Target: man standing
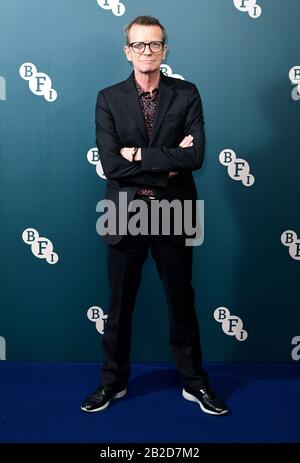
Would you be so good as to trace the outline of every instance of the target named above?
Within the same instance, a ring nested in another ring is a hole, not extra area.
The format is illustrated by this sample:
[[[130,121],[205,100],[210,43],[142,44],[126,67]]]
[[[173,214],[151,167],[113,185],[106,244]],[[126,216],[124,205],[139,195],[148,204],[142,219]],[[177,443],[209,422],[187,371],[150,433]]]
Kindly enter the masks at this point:
[[[107,88],[98,93],[96,108],[96,139],[104,172],[107,178],[106,199],[112,200],[117,210],[117,218],[120,207],[120,193],[126,193],[127,205],[135,198],[145,201],[150,210],[151,200],[179,200],[182,204],[186,199],[196,204],[197,194],[192,172],[201,168],[204,158],[205,140],[201,98],[195,85],[189,82],[165,76],[159,69],[167,51],[165,27],[156,19],[149,16],[138,16],[124,29],[126,42],[124,49],[127,59],[133,64],[133,71],[127,80]],[[140,283],[143,265],[150,249],[162,282],[168,303],[169,317],[170,345],[183,385],[182,395],[186,399],[198,403],[203,411],[210,414],[219,415],[228,413],[228,408],[211,390],[206,372],[202,368],[202,361],[198,323],[194,305],[194,290],[192,286],[192,260],[193,246],[186,246],[184,241],[185,235],[142,235],[117,233],[102,236],[107,243],[108,272],[111,291],[107,322],[105,326],[103,338],[103,350],[104,360],[101,372],[101,385],[81,404],[81,409],[87,412],[95,412],[105,409],[112,399],[123,397],[127,391],[126,387],[130,376],[130,355],[132,316],[136,296]],[[131,216],[127,208],[127,223]],[[194,221],[195,207],[190,221]]]

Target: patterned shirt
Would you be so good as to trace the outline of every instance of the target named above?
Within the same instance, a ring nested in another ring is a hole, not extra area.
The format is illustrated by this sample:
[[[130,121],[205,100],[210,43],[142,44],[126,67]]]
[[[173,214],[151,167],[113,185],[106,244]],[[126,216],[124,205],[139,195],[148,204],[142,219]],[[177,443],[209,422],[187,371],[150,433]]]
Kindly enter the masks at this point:
[[[157,106],[159,89],[155,88],[152,92],[152,96],[149,92],[144,91],[142,87],[138,83],[135,77],[134,78],[135,83],[138,93],[138,95],[145,123],[148,136],[148,139],[150,139],[152,132],[156,108]],[[146,186],[139,186],[136,193],[139,196],[155,196],[156,194],[155,190],[151,187],[144,185]]]

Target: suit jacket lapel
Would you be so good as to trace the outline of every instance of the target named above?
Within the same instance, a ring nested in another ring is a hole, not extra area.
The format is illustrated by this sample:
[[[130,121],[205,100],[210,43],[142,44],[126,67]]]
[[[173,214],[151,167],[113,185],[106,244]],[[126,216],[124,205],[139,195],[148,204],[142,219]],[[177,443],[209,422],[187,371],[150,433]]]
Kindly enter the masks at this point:
[[[134,73],[133,71],[127,80],[126,80],[125,84],[125,88],[127,93],[125,98],[125,102],[129,113],[136,123],[138,127],[140,133],[144,140],[145,145],[148,145],[148,140],[147,131],[139,100],[137,90],[134,81]]]
[[[143,138],[145,145],[152,145],[158,132],[170,103],[174,92],[167,82],[163,73],[161,75],[159,90],[158,102],[155,114],[152,133],[150,140],[149,142],[148,139],[146,127],[140,104],[136,87],[134,81],[134,72],[132,72],[128,79],[125,82],[125,89],[127,93],[125,98],[125,102],[129,113],[136,123],[140,133]]]
[[[165,116],[167,110],[169,106],[174,93],[172,89],[166,82],[165,77],[163,73],[161,73],[161,78],[159,88],[158,104],[156,109],[152,133],[149,143],[149,146],[152,146],[156,136]]]

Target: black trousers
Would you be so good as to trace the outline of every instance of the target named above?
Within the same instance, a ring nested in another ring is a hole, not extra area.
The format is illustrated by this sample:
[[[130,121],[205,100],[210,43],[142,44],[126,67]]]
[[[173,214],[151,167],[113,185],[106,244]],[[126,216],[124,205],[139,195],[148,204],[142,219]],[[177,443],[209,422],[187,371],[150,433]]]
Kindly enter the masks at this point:
[[[170,347],[174,357],[176,366],[184,387],[198,389],[207,384],[208,379],[207,374],[202,368],[202,358],[198,323],[194,303],[195,294],[192,284],[192,270],[193,246],[178,245],[170,240],[167,236],[157,235],[140,235],[134,236],[127,233],[117,245],[107,245],[107,255],[108,273],[111,292],[107,319],[102,340],[102,344],[104,360],[101,372],[101,384],[123,387],[127,384],[130,376],[130,359],[132,324],[132,318],[137,292],[140,284],[143,265],[150,249],[162,282],[167,299],[169,320],[169,335]],[[149,223],[151,222],[149,213]]]

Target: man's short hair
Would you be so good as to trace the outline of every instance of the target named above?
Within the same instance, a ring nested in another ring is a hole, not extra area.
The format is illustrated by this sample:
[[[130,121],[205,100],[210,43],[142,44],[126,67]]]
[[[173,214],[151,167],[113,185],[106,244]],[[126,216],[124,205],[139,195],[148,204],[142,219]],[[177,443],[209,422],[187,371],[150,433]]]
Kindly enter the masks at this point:
[[[163,37],[162,40],[165,44],[167,37],[166,31],[164,27],[160,22],[159,20],[151,16],[139,16],[134,19],[127,25],[124,28],[124,32],[126,44],[129,45],[129,35],[131,27],[135,24],[149,26],[153,26],[151,25],[157,26],[161,28]]]

